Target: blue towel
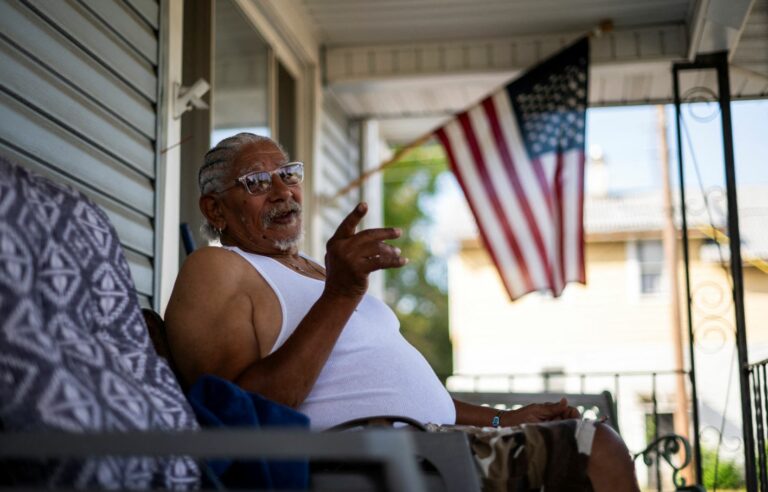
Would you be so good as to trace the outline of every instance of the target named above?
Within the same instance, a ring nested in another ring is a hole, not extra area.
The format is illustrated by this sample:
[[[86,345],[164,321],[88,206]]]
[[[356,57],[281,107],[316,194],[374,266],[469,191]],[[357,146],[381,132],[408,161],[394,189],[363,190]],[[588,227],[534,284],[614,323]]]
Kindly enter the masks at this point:
[[[269,400],[257,394],[251,393],[228,381],[212,375],[205,375],[198,379],[190,389],[187,396],[200,424],[204,427],[218,428],[223,427],[309,427],[309,418],[287,406]],[[308,488],[309,472],[308,460],[290,461],[278,461],[256,460],[251,461],[211,460],[207,464],[225,486],[234,488],[283,489],[304,489]]]

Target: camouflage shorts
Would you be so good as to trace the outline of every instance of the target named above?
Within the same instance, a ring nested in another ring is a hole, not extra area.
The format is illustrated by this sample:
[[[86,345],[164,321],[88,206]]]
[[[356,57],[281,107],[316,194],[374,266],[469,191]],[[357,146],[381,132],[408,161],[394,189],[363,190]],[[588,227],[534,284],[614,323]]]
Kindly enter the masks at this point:
[[[482,479],[484,491],[510,491],[514,492],[535,490],[558,491],[592,491],[591,485],[585,473],[595,430],[594,422],[586,420],[565,420],[510,428],[426,425],[429,432],[463,432],[467,434]]]

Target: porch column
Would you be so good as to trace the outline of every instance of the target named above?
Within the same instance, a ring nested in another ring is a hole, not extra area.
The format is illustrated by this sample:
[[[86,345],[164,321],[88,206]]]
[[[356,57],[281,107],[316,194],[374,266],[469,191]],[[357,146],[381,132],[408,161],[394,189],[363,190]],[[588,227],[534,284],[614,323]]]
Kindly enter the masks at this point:
[[[361,190],[362,200],[368,203],[368,212],[361,227],[368,228],[376,228],[385,226],[384,217],[383,171],[372,175],[363,182]],[[378,121],[367,118],[360,123],[360,148],[361,174],[367,171],[378,167],[382,160],[383,151]],[[370,275],[368,293],[384,300],[384,271],[377,271]]]

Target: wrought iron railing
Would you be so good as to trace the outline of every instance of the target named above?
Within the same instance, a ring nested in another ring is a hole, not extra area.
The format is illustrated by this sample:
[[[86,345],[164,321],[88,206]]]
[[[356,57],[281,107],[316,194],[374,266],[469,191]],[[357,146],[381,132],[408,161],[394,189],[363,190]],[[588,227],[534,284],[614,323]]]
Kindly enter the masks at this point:
[[[690,444],[686,439],[679,435],[675,434],[668,434],[653,440],[645,449],[637,453],[633,454],[633,461],[641,457],[647,466],[655,465],[658,474],[660,469],[659,464],[662,460],[673,470],[672,481],[676,491],[681,491],[687,490],[694,491],[703,491],[703,488],[697,485],[689,484],[686,479],[680,476],[680,472],[691,463],[692,457],[692,453]],[[677,463],[673,457],[677,455],[681,455],[681,459]],[[661,482],[657,477],[657,489],[660,490]]]
[[[634,454],[635,459],[642,457],[642,461],[649,469],[649,481],[657,491],[662,491],[665,477],[671,476],[671,481],[667,478],[667,483],[679,490],[701,490],[691,483],[695,482],[694,473],[688,473],[688,481],[681,476],[681,471],[690,465],[694,454],[691,448],[699,445],[697,438],[690,442],[678,435],[662,430],[659,417],[666,412],[660,402],[660,380],[670,380],[682,375],[688,378],[689,372],[678,370],[661,370],[655,371],[594,372],[572,373],[555,372],[530,374],[495,374],[472,375],[454,374],[449,378],[448,387],[453,391],[528,393],[535,391],[546,393],[593,393],[603,391],[610,391],[618,408],[625,406],[640,392],[645,402],[645,413],[651,420],[648,424],[652,431],[643,443],[635,443],[634,448],[642,450]],[[621,398],[628,386],[632,386],[635,394],[630,398]],[[674,392],[673,381],[667,381],[667,389],[662,392],[666,395]],[[629,380],[636,381],[630,384]]]
[[[753,436],[754,442],[746,444],[752,446],[756,450],[757,462],[757,473],[756,480],[759,492],[768,492],[768,379],[767,375],[768,359],[756,363],[750,364],[748,368],[751,396],[754,414]],[[748,469],[747,474],[752,472]]]

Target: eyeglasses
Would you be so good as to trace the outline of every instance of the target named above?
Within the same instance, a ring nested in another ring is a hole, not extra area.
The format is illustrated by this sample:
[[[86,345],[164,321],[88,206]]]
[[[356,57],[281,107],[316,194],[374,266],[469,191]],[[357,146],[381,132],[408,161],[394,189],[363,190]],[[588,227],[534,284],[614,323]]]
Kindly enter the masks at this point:
[[[236,179],[235,184],[219,191],[221,193],[227,191],[235,186],[239,183],[243,185],[249,194],[256,195],[267,193],[272,188],[272,175],[277,174],[283,183],[287,186],[295,186],[303,182],[304,174],[303,162],[291,162],[271,171],[257,171],[249,173]]]

